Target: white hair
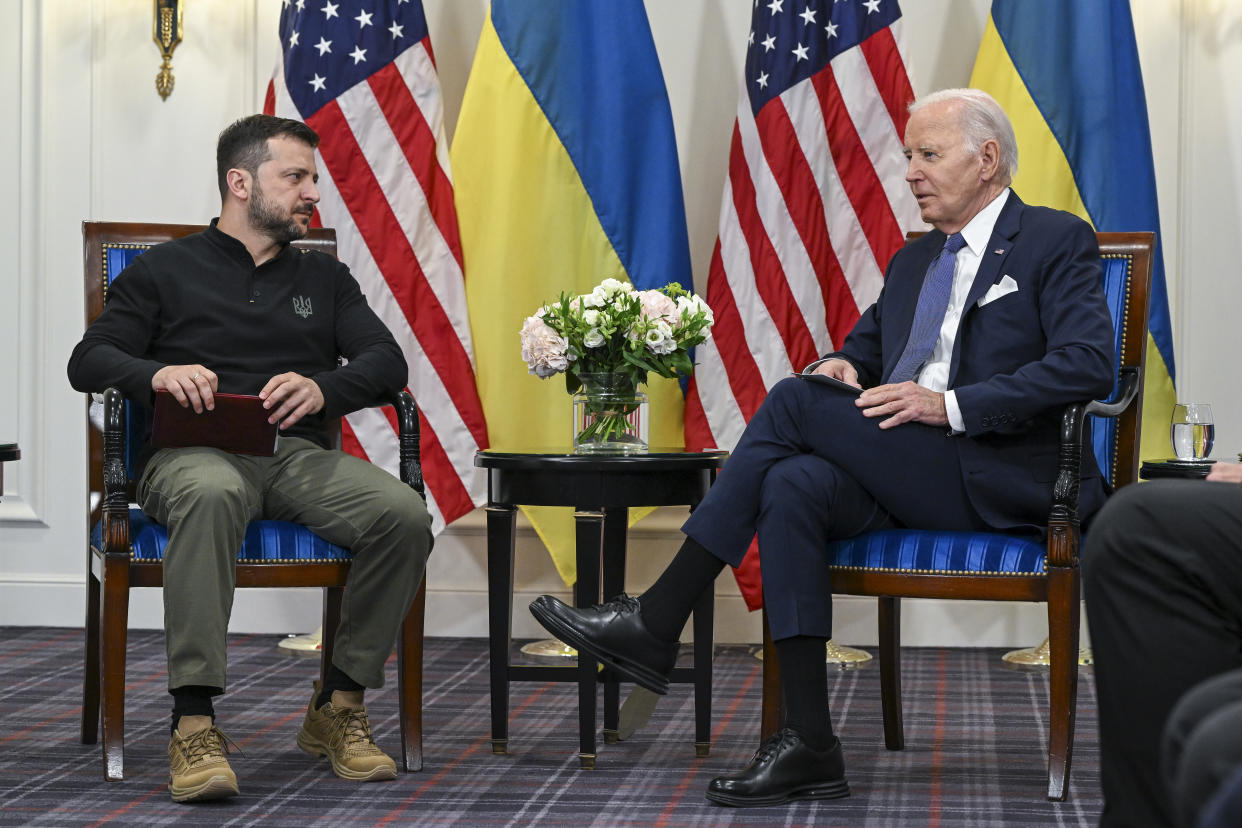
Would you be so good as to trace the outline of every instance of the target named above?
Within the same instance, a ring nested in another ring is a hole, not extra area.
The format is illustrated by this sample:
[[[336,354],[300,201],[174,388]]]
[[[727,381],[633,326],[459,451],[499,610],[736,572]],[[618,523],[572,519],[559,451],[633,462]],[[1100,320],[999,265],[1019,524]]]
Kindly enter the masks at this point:
[[[968,88],[942,89],[910,103],[908,111],[912,114],[929,105],[947,102],[959,103],[958,118],[967,152],[975,155],[986,140],[995,140],[999,148],[999,172],[1008,184],[1016,174],[1018,167],[1018,149],[1015,134],[1009,118],[997,102],[987,93],[981,90]]]

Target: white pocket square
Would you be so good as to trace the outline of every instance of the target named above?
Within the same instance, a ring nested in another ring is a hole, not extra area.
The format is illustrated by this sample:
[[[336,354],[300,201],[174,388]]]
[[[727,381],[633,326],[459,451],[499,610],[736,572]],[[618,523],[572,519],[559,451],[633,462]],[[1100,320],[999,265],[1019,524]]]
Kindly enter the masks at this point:
[[[1009,275],[1004,275],[999,282],[991,286],[982,298],[977,303],[978,307],[982,307],[1000,298],[1018,290],[1018,286],[1015,280]]]

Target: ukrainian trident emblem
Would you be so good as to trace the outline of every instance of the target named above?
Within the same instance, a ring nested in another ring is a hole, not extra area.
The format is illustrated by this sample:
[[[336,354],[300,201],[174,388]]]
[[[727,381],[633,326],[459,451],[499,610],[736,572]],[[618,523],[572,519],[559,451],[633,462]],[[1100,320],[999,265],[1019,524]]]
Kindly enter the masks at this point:
[[[308,317],[312,314],[312,309],[310,297],[294,297],[292,301],[295,312],[304,319]]]

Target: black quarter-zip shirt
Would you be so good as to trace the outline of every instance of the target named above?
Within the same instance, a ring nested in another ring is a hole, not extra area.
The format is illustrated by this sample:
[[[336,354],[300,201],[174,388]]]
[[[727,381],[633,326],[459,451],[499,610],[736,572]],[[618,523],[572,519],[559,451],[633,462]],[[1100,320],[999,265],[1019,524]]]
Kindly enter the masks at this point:
[[[407,364],[391,333],[371,309],[347,267],[328,255],[288,246],[258,267],[243,242],[217,229],[215,219],[206,231],[156,246],[136,258],[109,286],[106,306],[71,354],[68,369],[70,383],[79,391],[96,392],[115,385],[130,399],[149,407],[153,402],[152,376],[166,365],[201,363],[218,375],[220,393],[257,394],[274,375],[294,371],[315,381],[323,392],[324,408],[318,413],[304,418],[284,432],[330,448],[341,416],[378,402],[386,394],[406,386]]]

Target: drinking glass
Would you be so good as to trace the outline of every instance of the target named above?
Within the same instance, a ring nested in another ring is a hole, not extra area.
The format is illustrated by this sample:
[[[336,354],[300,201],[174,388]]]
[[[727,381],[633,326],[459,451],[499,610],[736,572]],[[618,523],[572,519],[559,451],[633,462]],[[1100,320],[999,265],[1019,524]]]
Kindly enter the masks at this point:
[[[1177,459],[1184,462],[1201,462],[1209,456],[1214,442],[1214,423],[1210,405],[1198,403],[1178,404],[1173,407],[1170,435],[1173,448]]]

